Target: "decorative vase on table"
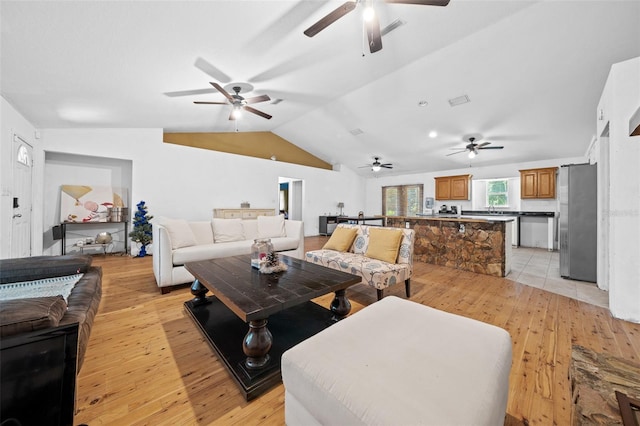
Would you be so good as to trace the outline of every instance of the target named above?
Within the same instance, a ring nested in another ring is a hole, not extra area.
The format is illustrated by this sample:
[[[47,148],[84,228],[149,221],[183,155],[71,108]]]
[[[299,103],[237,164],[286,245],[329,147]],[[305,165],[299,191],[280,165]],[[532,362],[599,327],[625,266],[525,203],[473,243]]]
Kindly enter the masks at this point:
[[[260,239],[255,239],[251,247],[251,266],[257,269],[259,269],[264,262],[268,254],[274,251],[270,238],[264,238]]]
[[[146,248],[152,241],[152,224],[148,221],[154,217],[149,215],[144,201],[140,201],[136,206],[137,210],[134,216],[133,222],[134,224],[133,231],[129,233],[129,236],[132,240],[140,245],[137,257],[144,257],[147,253]]]

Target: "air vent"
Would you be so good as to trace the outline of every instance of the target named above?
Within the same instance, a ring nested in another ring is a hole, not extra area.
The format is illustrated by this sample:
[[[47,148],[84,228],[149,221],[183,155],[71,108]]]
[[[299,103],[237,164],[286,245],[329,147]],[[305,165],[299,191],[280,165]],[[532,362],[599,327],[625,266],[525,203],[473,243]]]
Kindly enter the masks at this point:
[[[463,95],[458,97],[450,99],[448,101],[451,107],[457,106],[470,102],[470,98],[467,95]]]
[[[396,19],[380,31],[381,36],[383,36],[396,29],[401,26],[405,25],[407,23],[406,22],[399,19]]]
[[[350,133],[355,136],[359,135],[364,133],[361,129],[357,128],[350,130]]]

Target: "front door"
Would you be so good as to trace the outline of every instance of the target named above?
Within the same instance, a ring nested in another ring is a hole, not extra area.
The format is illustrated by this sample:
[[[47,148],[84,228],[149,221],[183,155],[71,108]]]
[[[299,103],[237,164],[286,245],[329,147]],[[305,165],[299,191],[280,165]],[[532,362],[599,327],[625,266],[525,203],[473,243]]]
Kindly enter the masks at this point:
[[[12,218],[11,241],[10,253],[12,258],[25,257],[31,256],[31,206],[32,158],[33,148],[18,136],[14,134],[13,147],[13,152],[14,156],[13,165],[13,196],[12,205],[13,211]]]

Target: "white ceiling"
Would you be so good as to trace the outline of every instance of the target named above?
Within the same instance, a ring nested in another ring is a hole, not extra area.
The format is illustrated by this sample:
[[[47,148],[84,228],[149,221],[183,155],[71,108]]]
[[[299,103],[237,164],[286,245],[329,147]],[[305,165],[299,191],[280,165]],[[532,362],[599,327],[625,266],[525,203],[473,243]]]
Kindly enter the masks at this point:
[[[236,123],[228,120],[229,105],[193,105],[194,100],[221,101],[225,98],[208,84],[213,80],[226,87],[235,82],[252,84],[255,89],[248,96],[264,94],[284,100],[276,105],[268,102],[252,105],[274,117],[270,121],[249,113],[237,122],[239,131],[272,131],[326,161],[347,166],[367,176],[373,173],[367,168],[359,168],[378,156],[396,167],[382,172],[399,174],[579,156],[584,155],[595,133],[596,107],[611,65],[640,55],[640,0],[504,1],[452,0],[447,7],[376,3],[382,28],[398,17],[407,23],[384,37],[382,52],[363,54],[362,5],[311,39],[303,35],[304,30],[344,1],[41,1],[1,1],[1,95],[38,128],[114,127],[119,128],[163,128],[168,132],[234,132]],[[484,150],[472,161],[464,154],[445,156],[465,145],[464,135],[479,134],[504,150]],[[472,102],[452,108],[447,100],[466,94]],[[436,138],[427,137],[430,130],[439,132]],[[422,100],[429,102],[425,108],[416,105]],[[356,128],[363,132],[355,137],[351,132]]]

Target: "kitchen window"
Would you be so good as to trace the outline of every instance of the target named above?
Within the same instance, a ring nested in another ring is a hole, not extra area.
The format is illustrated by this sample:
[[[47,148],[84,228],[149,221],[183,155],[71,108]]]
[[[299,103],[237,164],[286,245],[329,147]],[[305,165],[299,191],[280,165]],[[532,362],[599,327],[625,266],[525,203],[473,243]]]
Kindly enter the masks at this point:
[[[412,185],[387,186],[382,188],[382,203],[383,215],[388,216],[415,216],[423,212],[423,206],[422,202],[423,198],[423,184],[416,184]]]
[[[498,180],[491,180],[487,181],[486,192],[487,202],[487,206],[500,207],[509,207],[508,186],[508,180],[504,179]]]

